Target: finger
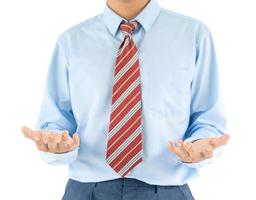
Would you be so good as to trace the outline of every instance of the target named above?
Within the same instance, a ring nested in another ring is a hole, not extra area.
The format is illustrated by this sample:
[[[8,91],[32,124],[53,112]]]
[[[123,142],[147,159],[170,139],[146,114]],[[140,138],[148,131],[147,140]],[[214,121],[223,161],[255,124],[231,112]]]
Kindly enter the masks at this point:
[[[49,152],[48,144],[49,142],[49,133],[45,133],[41,134],[44,146],[44,151]]]
[[[200,152],[200,154],[203,159],[210,158],[213,156],[213,149],[210,145],[208,146],[204,149],[204,150]]]
[[[69,142],[67,143],[66,143],[64,147],[64,151],[62,152],[66,152],[70,151],[72,144],[73,143]]]
[[[213,138],[212,137],[209,141],[209,145],[210,144],[213,149],[214,147],[214,149],[223,145],[227,144],[228,141],[230,137],[228,134],[225,134],[219,137]]]
[[[39,134],[34,137],[34,141],[38,144],[40,144],[42,141],[40,135]]]
[[[178,154],[182,154],[182,140],[179,139],[176,143],[176,146],[175,143],[170,140],[169,143],[169,148],[173,153]]]
[[[69,138],[69,132],[66,130],[62,132],[62,141],[67,141]]]
[[[175,153],[176,153],[177,148],[171,140],[169,140],[168,144],[168,148],[170,152]]]
[[[74,133],[73,136],[72,150],[73,149],[74,149],[80,145],[80,143],[78,133]]]
[[[49,134],[45,133],[41,134],[43,142],[43,143],[47,145],[49,141]]]
[[[48,147],[49,151],[55,153],[53,152],[58,152],[58,147],[57,140],[55,139],[57,139],[55,134],[53,133],[55,132],[50,132],[49,136]]]
[[[179,157],[181,158],[184,153],[182,153],[181,147],[180,144],[181,146],[180,142],[176,142],[178,143],[177,146],[179,147],[176,147],[174,143],[173,143],[170,139],[168,144],[170,145],[168,145],[169,151],[175,154]]]
[[[175,153],[180,159],[181,160],[185,162],[192,162],[192,160],[188,153],[186,151],[183,146],[183,142],[180,138],[176,143],[177,144],[177,148],[174,144],[175,149]]]
[[[189,155],[191,157],[193,157],[193,144],[190,142],[185,142],[184,144],[183,142],[183,147]]]
[[[68,142],[64,143],[60,144],[62,143],[59,144],[59,153],[64,153],[68,152],[72,150],[72,139],[71,141],[69,140]]]
[[[33,130],[32,130],[29,128],[24,126],[20,128],[22,129],[21,130],[24,136],[32,140],[34,140],[34,138],[35,134],[34,134]]]
[[[72,143],[73,142],[71,136],[70,138],[69,133],[66,129],[64,132],[63,130],[60,136],[61,138],[59,145],[59,151],[63,153],[69,151],[70,147]]]
[[[53,142],[60,143],[58,142],[62,141],[62,135],[60,133],[50,130],[52,131],[47,131],[46,133],[48,136],[49,142]]]
[[[47,151],[48,150],[47,143],[46,145],[43,141],[42,135],[41,134],[37,134],[34,139],[36,145],[39,150],[43,151]]]
[[[192,152],[188,151],[190,150],[188,147],[187,141],[186,143],[181,140],[180,142],[179,140],[180,145],[180,149],[183,151],[180,153],[183,153],[183,160],[187,162],[193,162],[194,158],[193,157]],[[190,144],[189,146],[191,146]]]
[[[179,141],[178,139],[176,143],[178,147],[183,147],[183,142],[180,138]]]

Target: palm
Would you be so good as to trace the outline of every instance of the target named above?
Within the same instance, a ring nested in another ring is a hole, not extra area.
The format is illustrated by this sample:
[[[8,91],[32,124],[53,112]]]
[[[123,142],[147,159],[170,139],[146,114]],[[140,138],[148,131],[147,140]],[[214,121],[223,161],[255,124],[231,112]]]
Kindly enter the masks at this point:
[[[73,138],[70,137],[68,131],[63,131],[62,133],[58,133],[53,131],[34,131],[27,127],[22,127],[21,130],[23,132],[24,136],[34,141],[38,149],[45,152],[59,153],[63,153],[74,150],[75,148],[79,146],[79,138],[77,133],[73,134]]]
[[[178,140],[177,142],[177,146],[175,146],[173,142],[170,139],[169,144],[169,151],[175,154],[179,157],[181,161],[186,162],[198,162],[208,158],[211,158],[213,156],[214,152],[215,149],[227,143],[229,139],[229,135],[228,134],[224,134],[223,136],[217,137],[196,140],[195,142],[183,142],[182,140]]]

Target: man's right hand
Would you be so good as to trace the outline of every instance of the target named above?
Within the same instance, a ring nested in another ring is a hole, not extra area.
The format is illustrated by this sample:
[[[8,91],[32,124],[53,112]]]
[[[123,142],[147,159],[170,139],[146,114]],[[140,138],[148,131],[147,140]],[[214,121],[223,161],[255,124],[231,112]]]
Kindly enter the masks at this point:
[[[26,137],[34,141],[38,149],[45,152],[58,153],[65,153],[73,150],[78,147],[80,143],[79,138],[77,133],[73,133],[73,138],[70,137],[68,131],[63,131],[62,133],[58,133],[53,131],[48,131],[36,130],[34,131],[27,127],[22,127],[21,130],[25,137]]]

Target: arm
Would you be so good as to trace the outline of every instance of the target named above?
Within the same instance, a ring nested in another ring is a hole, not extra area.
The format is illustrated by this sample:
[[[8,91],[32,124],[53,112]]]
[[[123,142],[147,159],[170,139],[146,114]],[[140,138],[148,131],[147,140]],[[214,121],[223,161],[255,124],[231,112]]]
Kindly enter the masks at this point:
[[[196,50],[194,75],[191,86],[190,122],[182,140],[178,140],[177,143],[178,147],[177,148],[171,140],[169,142],[169,150],[179,157],[178,161],[187,166],[192,168],[196,168],[204,166],[210,163],[223,152],[224,147],[229,138],[229,135],[225,134],[226,128],[226,120],[220,92],[218,72],[216,56],[213,41],[208,27],[201,23],[196,40]]]
[[[68,77],[68,65],[69,67],[67,48],[64,39],[64,35],[60,35],[55,45],[52,55],[46,81],[46,84],[40,110],[38,119],[35,126],[35,129],[40,130],[44,130],[48,131],[51,130],[59,133],[64,130],[68,130],[70,134],[76,132],[76,122],[73,114],[72,109],[69,90]],[[53,165],[62,164],[68,164],[73,162],[77,157],[78,151],[78,147],[76,149],[66,153],[55,153],[40,151],[41,155],[46,162]],[[72,137],[72,135],[69,136]]]
[[[225,124],[226,126],[226,120],[223,105],[221,98],[219,83],[218,69],[216,55],[212,37],[210,32],[208,28],[204,25],[202,25],[199,32],[197,40],[196,51],[195,67],[194,76],[191,86],[191,96],[190,119],[189,126],[185,134],[184,142],[189,142],[194,141],[199,139],[203,139],[222,136],[226,131]],[[186,165],[192,167],[200,167],[210,163],[218,156],[220,155],[223,150],[223,146],[215,149],[214,155],[211,159],[206,159],[200,162]]]

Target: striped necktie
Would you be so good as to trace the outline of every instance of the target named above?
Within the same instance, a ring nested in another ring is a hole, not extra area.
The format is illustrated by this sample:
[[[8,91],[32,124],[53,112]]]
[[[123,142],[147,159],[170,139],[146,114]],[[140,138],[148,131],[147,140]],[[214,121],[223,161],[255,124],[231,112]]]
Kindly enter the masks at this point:
[[[112,107],[111,111],[107,145],[106,160],[113,170],[123,177],[129,173],[132,169],[142,161],[142,130],[141,107],[141,86],[138,50],[131,36],[132,31],[134,31],[138,25],[138,21],[120,23],[120,30],[124,33],[124,38],[118,50],[117,56],[115,64],[114,80],[112,94]]]

